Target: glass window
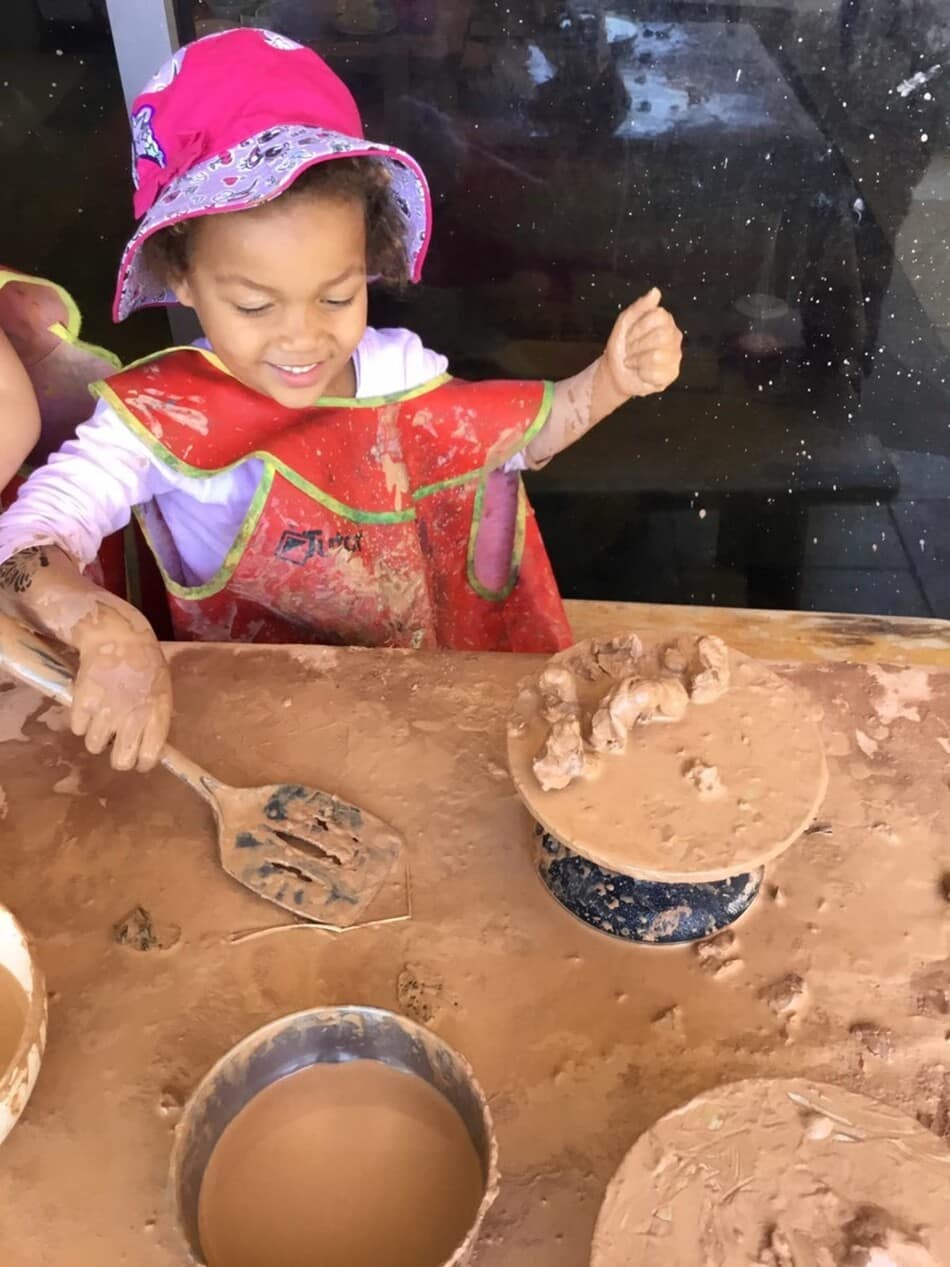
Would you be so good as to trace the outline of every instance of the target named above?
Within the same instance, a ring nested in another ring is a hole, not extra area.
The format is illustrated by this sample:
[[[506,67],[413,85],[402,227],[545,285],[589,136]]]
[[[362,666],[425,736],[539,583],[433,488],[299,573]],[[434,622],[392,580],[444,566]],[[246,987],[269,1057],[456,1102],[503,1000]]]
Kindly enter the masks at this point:
[[[950,616],[950,314],[948,101],[950,18],[944,0],[832,0],[647,0],[202,0],[191,8],[199,32],[237,24],[268,25],[319,50],[354,89],[370,136],[406,147],[426,168],[435,194],[436,229],[424,283],[405,298],[376,297],[374,320],[411,326],[463,376],[564,376],[596,357],[619,309],[656,283],[688,336],[682,378],[664,397],[632,402],[528,483],[563,591],[570,596]]]

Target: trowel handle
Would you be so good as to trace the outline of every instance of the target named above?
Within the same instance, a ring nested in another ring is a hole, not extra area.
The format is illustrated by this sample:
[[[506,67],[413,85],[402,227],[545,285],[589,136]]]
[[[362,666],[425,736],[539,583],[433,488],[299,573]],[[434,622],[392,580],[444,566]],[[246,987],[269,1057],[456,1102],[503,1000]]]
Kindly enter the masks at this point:
[[[179,751],[166,744],[161,755],[161,764],[199,795],[208,802],[217,815],[219,809],[216,793],[222,784],[203,768]]]
[[[51,644],[8,616],[0,614],[0,665],[14,677],[68,708],[71,704],[75,671]]]

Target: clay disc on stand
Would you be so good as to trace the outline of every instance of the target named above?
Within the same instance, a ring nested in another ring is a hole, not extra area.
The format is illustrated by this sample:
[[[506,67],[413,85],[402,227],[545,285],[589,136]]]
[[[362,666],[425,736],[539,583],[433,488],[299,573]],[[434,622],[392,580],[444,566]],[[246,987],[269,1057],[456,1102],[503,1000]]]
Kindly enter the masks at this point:
[[[605,869],[638,878],[676,883],[702,883],[755,870],[783,852],[811,824],[826,793],[828,773],[823,746],[810,701],[788,681],[759,662],[729,649],[729,688],[718,698],[706,703],[690,702],[681,719],[633,726],[623,751],[590,754],[590,770],[562,789],[543,791],[531,765],[550,732],[538,677],[523,683],[508,725],[509,766],[518,792],[537,821],[559,841]],[[631,672],[646,678],[670,677],[664,656],[673,647],[695,648],[698,639],[683,636],[644,646],[635,661],[609,651],[613,643],[591,639],[555,656],[548,664],[568,668],[575,679],[585,737],[589,733],[591,716],[604,696]]]
[[[666,1116],[642,1136],[627,1155],[609,1185],[594,1233],[591,1267],[879,1267],[944,1267],[950,1260],[950,1149],[913,1119],[879,1102],[827,1085],[795,1080],[746,1080],[715,1089]]]

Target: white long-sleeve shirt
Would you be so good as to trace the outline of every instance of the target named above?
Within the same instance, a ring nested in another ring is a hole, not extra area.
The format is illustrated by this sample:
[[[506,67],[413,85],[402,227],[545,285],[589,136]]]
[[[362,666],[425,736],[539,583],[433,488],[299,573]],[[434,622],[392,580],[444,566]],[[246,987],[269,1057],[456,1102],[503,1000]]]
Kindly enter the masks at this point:
[[[83,568],[94,560],[104,538],[128,524],[133,507],[156,500],[180,562],[180,579],[189,586],[202,584],[218,571],[242,524],[264,470],[260,459],[250,459],[232,470],[199,480],[175,471],[152,452],[105,402],[100,401],[90,419],[77,428],[76,437],[63,445],[23,486],[14,505],[0,517],[0,563],[30,546],[57,545]],[[424,347],[417,335],[405,329],[367,329],[354,357],[357,399],[406,392],[445,372],[447,358]],[[522,454],[505,463],[508,470],[524,469]]]

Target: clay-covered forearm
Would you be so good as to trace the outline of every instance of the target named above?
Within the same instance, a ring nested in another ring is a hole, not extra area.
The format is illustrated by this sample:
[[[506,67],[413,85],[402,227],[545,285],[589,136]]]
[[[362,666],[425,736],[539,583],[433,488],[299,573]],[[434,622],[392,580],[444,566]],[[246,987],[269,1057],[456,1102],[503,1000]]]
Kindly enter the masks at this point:
[[[542,467],[556,455],[579,439],[588,431],[622,404],[626,397],[617,391],[606,368],[603,356],[575,376],[556,382],[551,411],[545,425],[524,450],[528,465],[532,470]]]
[[[0,565],[0,609],[71,646],[79,648],[85,636],[93,626],[119,621],[127,628],[149,634],[150,626],[136,609],[97,585],[82,573],[73,561],[58,546],[38,545],[23,550]]]

